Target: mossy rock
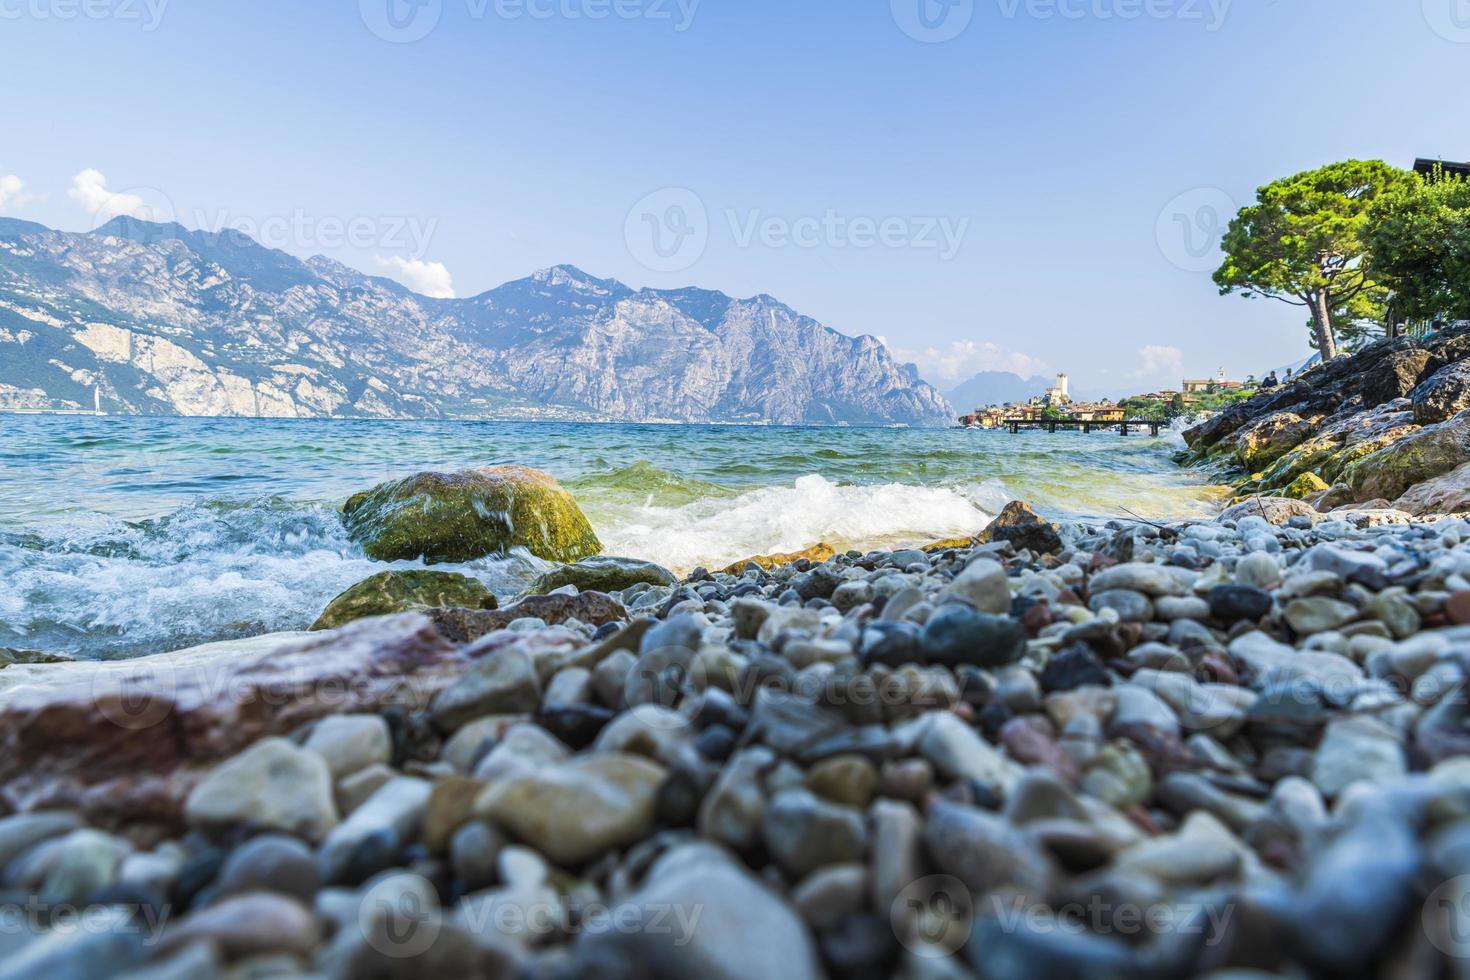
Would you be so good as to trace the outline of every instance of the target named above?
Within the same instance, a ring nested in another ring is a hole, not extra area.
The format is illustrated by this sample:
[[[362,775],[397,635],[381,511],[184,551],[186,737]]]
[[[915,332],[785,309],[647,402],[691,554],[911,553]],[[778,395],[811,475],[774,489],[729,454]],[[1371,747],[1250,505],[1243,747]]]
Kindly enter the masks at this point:
[[[1295,480],[1284,490],[1283,495],[1291,499],[1304,500],[1313,495],[1330,489],[1329,485],[1314,473],[1309,472],[1302,475]]]
[[[727,574],[740,575],[748,565],[753,563],[768,572],[803,559],[813,564],[821,564],[835,556],[837,552],[833,547],[825,543],[820,543],[809,548],[794,553],[754,556],[734,563],[721,570]]]
[[[1348,484],[1358,499],[1396,499],[1412,487],[1454,470],[1470,458],[1470,409],[1444,422],[1424,427],[1386,446],[1357,459],[1343,470],[1342,481]]]
[[[352,496],[343,507],[344,521],[351,536],[375,561],[424,560],[427,564],[464,562],[521,547],[548,561],[574,562],[601,553],[602,545],[572,496],[548,474],[527,467],[501,466],[450,474],[423,473]]]
[[[575,585],[579,592],[595,591],[605,593],[618,592],[640,583],[658,586],[673,586],[678,584],[678,578],[669,570],[655,563],[643,560],[610,556],[598,556],[554,569],[540,576],[529,591],[534,594],[546,594],[568,585]]]
[[[358,583],[332,600],[310,629],[314,631],[335,629],[355,620],[409,611],[437,608],[459,608],[493,610],[498,606],[496,598],[480,580],[459,574],[426,570],[384,571]]]

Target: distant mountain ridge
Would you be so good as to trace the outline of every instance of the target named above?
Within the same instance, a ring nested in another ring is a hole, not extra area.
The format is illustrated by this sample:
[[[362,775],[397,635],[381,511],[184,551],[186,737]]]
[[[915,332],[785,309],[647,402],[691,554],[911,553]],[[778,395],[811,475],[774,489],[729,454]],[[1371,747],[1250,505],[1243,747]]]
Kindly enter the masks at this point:
[[[965,412],[982,407],[1027,401],[1042,394],[1055,383],[1055,379],[1036,376],[1026,380],[1014,373],[999,371],[984,371],[946,392],[945,396],[954,406]]]
[[[956,414],[939,392],[897,363],[879,339],[843,335],[764,294],[743,300],[705,289],[641,290],[563,264],[466,299],[432,299],[320,256],[303,261],[235,231],[213,233],[119,217],[90,234],[58,232],[32,222],[0,218],[0,407],[90,406],[97,387],[107,410],[116,413],[293,417],[487,418],[491,417],[799,424],[946,424]]]

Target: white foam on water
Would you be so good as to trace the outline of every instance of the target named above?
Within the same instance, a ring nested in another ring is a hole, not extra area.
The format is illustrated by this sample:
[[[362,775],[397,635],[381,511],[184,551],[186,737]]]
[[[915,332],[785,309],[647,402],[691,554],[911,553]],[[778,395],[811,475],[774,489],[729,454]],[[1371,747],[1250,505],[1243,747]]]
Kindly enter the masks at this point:
[[[996,481],[965,488],[895,484],[844,487],[819,475],[807,475],[790,486],[762,488],[735,498],[704,499],[678,507],[642,506],[620,515],[612,526],[597,529],[608,552],[652,559],[682,573],[700,565],[716,569],[750,556],[792,552],[823,542],[842,550],[916,545],[935,539],[978,533],[1010,497]]]
[[[105,658],[171,650],[208,641],[307,628],[331,599],[355,583],[385,570],[424,567],[420,562],[381,563],[370,560],[348,538],[336,514],[325,506],[291,507],[264,501],[225,508],[200,505],[185,507],[159,521],[140,525],[116,522],[65,529],[45,542],[0,540],[0,646]],[[524,553],[435,568],[479,577],[498,595],[511,595],[548,566]]]

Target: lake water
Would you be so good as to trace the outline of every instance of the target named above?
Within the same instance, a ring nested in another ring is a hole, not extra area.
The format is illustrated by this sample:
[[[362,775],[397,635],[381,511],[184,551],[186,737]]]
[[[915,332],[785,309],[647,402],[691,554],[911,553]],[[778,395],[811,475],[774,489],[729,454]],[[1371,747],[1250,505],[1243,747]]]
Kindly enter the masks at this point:
[[[843,549],[910,545],[978,531],[1009,499],[1021,498],[1052,516],[1135,514],[1147,518],[1205,516],[1218,507],[1219,491],[1170,461],[1179,437],[916,430],[470,422],[300,421],[0,415],[0,646],[114,658],[308,625],[335,594],[389,565],[372,562],[347,537],[335,509],[353,492],[415,472],[518,462],[551,472],[576,496],[610,553],[653,559],[683,573],[698,565],[719,567],[750,555],[792,551],[823,541]],[[474,574],[508,597],[545,566],[521,554],[442,568]]]

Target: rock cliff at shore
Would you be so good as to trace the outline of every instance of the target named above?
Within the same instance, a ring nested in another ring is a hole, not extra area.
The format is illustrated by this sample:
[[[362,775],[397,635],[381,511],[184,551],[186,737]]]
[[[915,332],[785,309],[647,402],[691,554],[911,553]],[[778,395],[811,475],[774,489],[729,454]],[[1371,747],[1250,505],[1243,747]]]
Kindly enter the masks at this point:
[[[1470,499],[1464,464],[1470,461],[1470,328],[1458,328],[1424,339],[1398,338],[1376,342],[1354,356],[1338,358],[1277,389],[1265,391],[1226,410],[1184,434],[1193,462],[1219,467],[1245,492],[1299,496],[1325,509],[1377,501],[1413,515],[1439,511]]]

